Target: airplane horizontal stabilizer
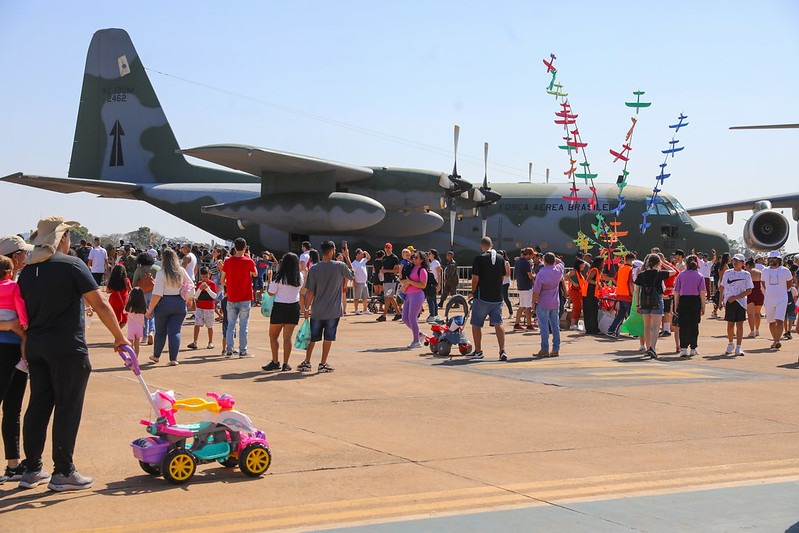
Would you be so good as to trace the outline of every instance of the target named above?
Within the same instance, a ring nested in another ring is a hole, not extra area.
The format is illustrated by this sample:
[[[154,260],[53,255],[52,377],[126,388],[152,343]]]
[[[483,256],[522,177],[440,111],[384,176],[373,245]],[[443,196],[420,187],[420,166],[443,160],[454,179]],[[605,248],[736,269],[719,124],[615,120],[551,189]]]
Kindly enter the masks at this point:
[[[276,173],[281,174],[307,174],[325,172],[335,172],[336,182],[354,182],[369,178],[374,174],[371,168],[336,162],[303,155],[290,153],[244,145],[208,145],[177,152],[260,177],[264,174]]]
[[[66,194],[78,192],[87,192],[106,198],[137,199],[134,193],[140,190],[142,186],[132,183],[80,178],[63,178],[28,175],[21,173],[16,173],[0,178],[0,180]]]

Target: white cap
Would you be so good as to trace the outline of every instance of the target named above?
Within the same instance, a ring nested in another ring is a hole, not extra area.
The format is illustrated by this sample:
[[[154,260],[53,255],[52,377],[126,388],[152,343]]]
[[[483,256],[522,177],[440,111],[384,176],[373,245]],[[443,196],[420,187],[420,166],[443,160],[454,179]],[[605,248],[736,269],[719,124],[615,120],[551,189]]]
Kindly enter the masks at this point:
[[[768,257],[769,259],[774,258],[781,258],[780,252],[777,250],[773,250],[768,253]]]
[[[745,257],[744,255],[739,253],[740,254],[736,254],[731,258],[734,260],[742,261],[743,262],[745,261]]]

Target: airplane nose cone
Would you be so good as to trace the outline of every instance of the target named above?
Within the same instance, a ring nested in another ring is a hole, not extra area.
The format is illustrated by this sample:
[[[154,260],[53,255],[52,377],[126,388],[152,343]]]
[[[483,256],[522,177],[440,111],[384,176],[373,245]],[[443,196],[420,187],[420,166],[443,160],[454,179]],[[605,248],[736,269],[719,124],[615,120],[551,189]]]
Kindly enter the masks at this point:
[[[720,254],[729,250],[729,241],[725,235],[718,231],[706,227],[698,226],[693,232],[689,240],[690,247],[697,251],[702,251],[709,254],[712,249]]]

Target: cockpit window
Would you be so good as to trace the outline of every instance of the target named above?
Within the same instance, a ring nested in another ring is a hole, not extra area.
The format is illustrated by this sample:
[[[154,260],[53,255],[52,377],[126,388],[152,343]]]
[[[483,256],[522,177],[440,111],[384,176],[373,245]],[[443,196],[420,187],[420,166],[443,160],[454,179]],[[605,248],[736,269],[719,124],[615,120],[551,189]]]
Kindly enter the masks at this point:
[[[656,204],[650,206],[648,210],[648,215],[672,215],[677,214],[677,210],[673,205],[671,201],[663,197],[659,197],[660,201]]]

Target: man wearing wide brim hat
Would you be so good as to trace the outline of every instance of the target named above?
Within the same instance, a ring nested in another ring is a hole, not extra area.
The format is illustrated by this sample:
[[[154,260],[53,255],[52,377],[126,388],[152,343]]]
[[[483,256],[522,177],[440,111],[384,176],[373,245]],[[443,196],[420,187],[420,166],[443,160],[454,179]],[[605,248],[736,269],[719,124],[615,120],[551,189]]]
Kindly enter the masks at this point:
[[[65,221],[61,216],[51,216],[40,220],[31,238],[33,248],[18,281],[29,315],[26,349],[30,380],[30,401],[24,418],[23,439],[25,472],[19,484],[20,488],[32,488],[49,480],[49,489],[59,491],[91,488],[93,480],[78,473],[73,463],[73,454],[81,417],[85,392],[91,368],[85,339],[84,298],[94,309],[98,316],[114,337],[115,350],[128,342],[118,324],[113,311],[102,296],[86,264],[76,256],[67,255],[70,247],[69,229],[79,226],[79,222]],[[42,458],[50,417],[53,412],[52,451],[54,466],[53,475],[42,471]]]

